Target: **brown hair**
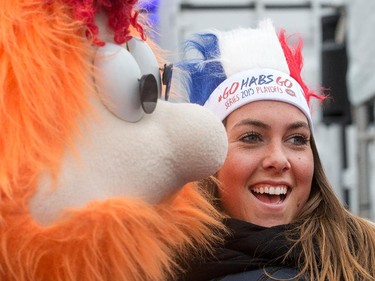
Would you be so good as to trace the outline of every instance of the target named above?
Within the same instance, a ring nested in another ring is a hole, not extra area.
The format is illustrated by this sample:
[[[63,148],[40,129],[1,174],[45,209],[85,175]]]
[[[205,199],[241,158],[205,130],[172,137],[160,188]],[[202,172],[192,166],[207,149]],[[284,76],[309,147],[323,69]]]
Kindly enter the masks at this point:
[[[375,280],[375,225],[364,219],[350,213],[340,202],[336,196],[325,174],[317,149],[314,139],[311,137],[311,146],[314,158],[314,172],[311,192],[308,200],[295,221],[296,229],[299,238],[295,242],[295,246],[299,245],[302,250],[300,254],[300,269],[302,274],[308,273],[311,280],[356,280]]]

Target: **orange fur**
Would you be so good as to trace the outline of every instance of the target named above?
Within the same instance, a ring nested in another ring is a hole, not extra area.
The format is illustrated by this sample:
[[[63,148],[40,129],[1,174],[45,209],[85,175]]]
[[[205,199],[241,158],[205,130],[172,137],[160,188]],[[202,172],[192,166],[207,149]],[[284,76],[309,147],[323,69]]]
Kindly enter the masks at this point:
[[[174,257],[199,252],[200,248],[208,247],[210,240],[219,238],[212,234],[212,228],[221,229],[219,221],[220,216],[194,187],[185,187],[178,196],[165,203],[155,206],[131,199],[114,199],[101,202],[94,202],[86,208],[72,212],[71,216],[48,227],[41,227],[32,220],[27,207],[27,200],[35,191],[38,175],[46,170],[57,176],[62,156],[67,146],[72,146],[72,136],[79,134],[78,125],[90,111],[86,93],[93,93],[88,78],[92,75],[90,46],[84,36],[83,24],[72,19],[69,8],[60,0],[9,0],[0,2],[0,153],[1,157],[0,168],[0,280],[25,281],[62,281],[149,280],[162,281],[175,274],[178,269]]]
[[[121,199],[115,199],[102,202],[94,202],[87,208],[74,212],[73,216],[47,228],[41,228],[36,225],[26,216],[15,216],[13,220],[8,223],[6,231],[2,233],[2,246],[0,260],[0,264],[5,265],[0,271],[0,280],[27,281],[32,280],[55,281],[71,281],[76,280],[95,281],[111,281],[115,280],[140,281],[148,280],[163,281],[173,277],[179,270],[174,257],[187,255],[198,252],[209,244],[208,235],[214,226],[220,228],[216,211],[193,186],[186,186],[176,199],[155,208],[141,201]]]
[[[81,35],[81,24],[72,20],[68,15],[68,7],[58,1],[23,0],[21,1],[2,1],[0,12],[0,85],[1,89],[0,108],[0,154],[2,159],[0,165],[0,191],[4,201],[4,196],[12,198],[16,189],[29,189],[42,169],[49,169],[56,174],[65,146],[71,144],[72,133],[77,130],[77,120],[87,108],[87,98],[83,95],[87,92],[87,74],[90,69],[86,59],[89,54],[88,43]]]

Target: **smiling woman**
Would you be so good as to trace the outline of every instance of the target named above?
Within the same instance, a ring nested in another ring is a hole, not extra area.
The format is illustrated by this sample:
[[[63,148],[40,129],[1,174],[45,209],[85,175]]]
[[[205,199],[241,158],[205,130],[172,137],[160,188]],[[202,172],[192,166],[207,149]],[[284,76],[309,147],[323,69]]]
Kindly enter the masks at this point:
[[[291,47],[283,29],[278,36],[271,22],[267,20],[260,23],[257,29],[237,29],[225,32],[216,31],[208,34],[200,34],[188,43],[187,54],[192,49],[197,57],[184,60],[179,65],[186,79],[182,81],[186,87],[192,103],[197,103],[213,111],[225,126],[228,140],[228,153],[224,164],[215,175],[200,182],[199,186],[213,196],[213,204],[227,216],[224,222],[230,231],[223,244],[216,245],[214,252],[183,266],[188,269],[181,280],[220,280],[224,281],[247,280],[297,280],[342,281],[375,280],[375,229],[373,224],[348,212],[337,198],[324,173],[315,142],[310,106],[311,96],[321,101],[326,97],[311,92],[301,78],[302,64],[302,39]]]
[[[306,117],[298,108],[289,104],[277,101],[256,101],[245,105],[231,113],[227,118],[226,127],[229,143],[227,159],[217,175],[218,180],[222,183],[222,188],[218,190],[222,205],[229,216],[262,226],[269,227],[277,225],[290,223],[297,215],[307,200],[310,193],[314,167],[312,151],[309,143],[310,133]]]

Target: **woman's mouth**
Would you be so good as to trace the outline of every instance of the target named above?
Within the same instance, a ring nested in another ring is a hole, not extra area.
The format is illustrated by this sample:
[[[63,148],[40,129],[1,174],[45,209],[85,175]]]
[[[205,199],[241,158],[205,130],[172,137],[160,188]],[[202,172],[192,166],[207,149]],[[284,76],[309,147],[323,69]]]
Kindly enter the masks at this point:
[[[259,200],[265,203],[272,204],[280,204],[284,201],[287,196],[288,190],[288,186],[284,185],[277,186],[264,185],[251,188],[250,190],[255,197]]]

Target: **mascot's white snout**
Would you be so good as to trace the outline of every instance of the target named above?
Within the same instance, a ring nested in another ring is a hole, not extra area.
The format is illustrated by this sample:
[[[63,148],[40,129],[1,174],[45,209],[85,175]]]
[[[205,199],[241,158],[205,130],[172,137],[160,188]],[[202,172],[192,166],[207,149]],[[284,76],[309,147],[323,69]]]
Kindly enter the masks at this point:
[[[64,210],[84,207],[89,201],[108,199],[112,197],[138,197],[154,204],[160,202],[164,196],[173,194],[188,182],[201,179],[215,173],[224,161],[226,155],[227,141],[225,130],[221,122],[209,111],[197,105],[178,103],[172,103],[159,100],[154,113],[144,116],[139,122],[131,123],[122,120],[114,116],[98,99],[94,101],[97,110],[93,120],[89,120],[76,140],[77,155],[70,151],[66,152],[57,186],[53,186],[51,178],[47,175],[43,175],[37,192],[30,201],[30,211],[35,220],[43,225],[51,223],[63,214]]]
[[[88,202],[120,197],[141,199],[156,205],[166,196],[171,196],[188,182],[204,178],[215,173],[223,162],[226,155],[227,143],[225,131],[221,122],[208,110],[197,105],[182,103],[170,103],[159,99],[155,111],[151,114],[145,114],[141,106],[140,83],[142,76],[151,73],[159,83],[152,86],[156,95],[160,95],[160,75],[156,59],[147,43],[138,40],[136,46],[132,48],[133,53],[123,47],[110,43],[98,49],[96,57],[97,78],[92,81],[97,92],[89,97],[93,113],[86,116],[82,123],[79,134],[74,137],[73,151],[67,147],[57,179],[53,180],[49,173],[41,174],[37,191],[31,199],[29,204],[31,216],[41,225],[49,225],[63,215],[65,211],[84,207]]]

